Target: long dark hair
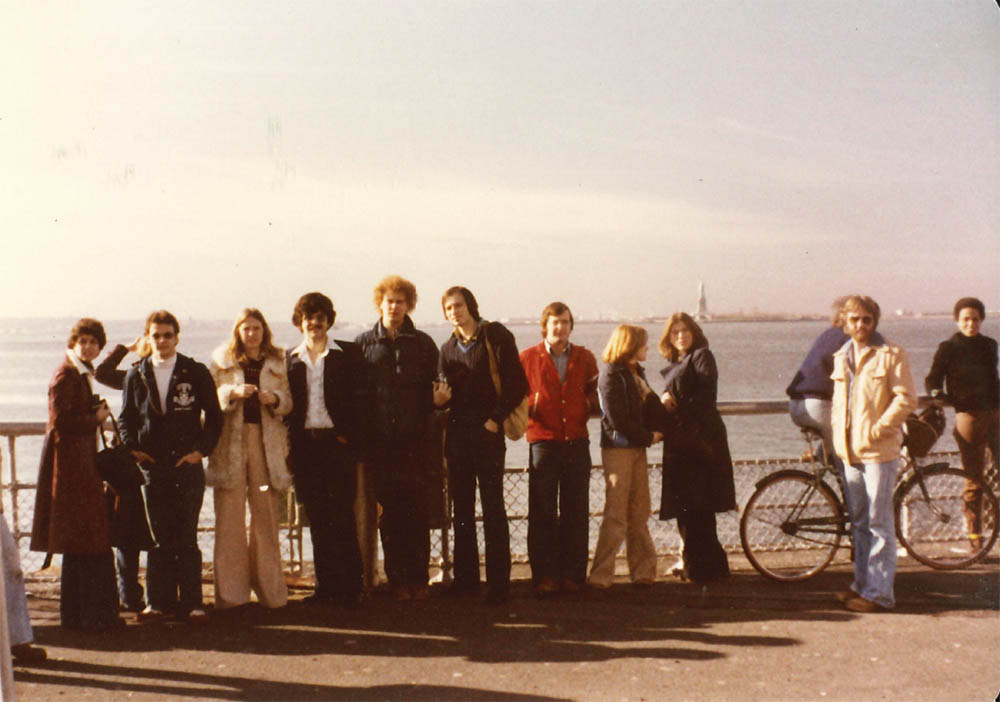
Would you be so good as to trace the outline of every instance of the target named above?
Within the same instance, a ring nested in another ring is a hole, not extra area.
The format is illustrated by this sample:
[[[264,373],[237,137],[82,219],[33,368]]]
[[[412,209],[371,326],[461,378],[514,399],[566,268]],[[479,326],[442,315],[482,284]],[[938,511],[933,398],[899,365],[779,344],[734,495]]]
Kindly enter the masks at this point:
[[[672,315],[666,323],[663,334],[658,344],[658,348],[663,356],[672,362],[680,361],[680,353],[670,342],[670,333],[674,325],[682,321],[692,333],[693,339],[691,351],[700,348],[708,348],[709,344],[701,328],[690,315],[684,312],[677,312]]]

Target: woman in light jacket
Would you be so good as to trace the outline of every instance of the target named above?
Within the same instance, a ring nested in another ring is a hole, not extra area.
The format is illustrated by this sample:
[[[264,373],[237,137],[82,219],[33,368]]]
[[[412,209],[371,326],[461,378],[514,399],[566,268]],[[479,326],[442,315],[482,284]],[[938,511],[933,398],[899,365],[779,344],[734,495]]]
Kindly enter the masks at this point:
[[[662,433],[648,429],[644,420],[644,403],[647,398],[655,398],[646,381],[640,362],[646,359],[648,334],[642,327],[621,324],[614,330],[602,355],[604,363],[599,376],[598,391],[602,411],[601,426],[601,454],[606,483],[605,507],[589,581],[590,586],[602,591],[612,585],[616,556],[624,540],[632,583],[647,585],[654,583],[656,571],[656,553],[648,527],[651,510],[648,476],[647,448],[662,439]]]
[[[263,315],[258,309],[243,309],[233,326],[232,340],[214,351],[210,369],[218,390],[218,399],[225,415],[221,437],[209,459],[206,482],[213,487],[216,524],[214,559],[216,607],[222,609],[248,604],[252,588],[263,607],[274,608],[285,606],[287,598],[279,541],[279,494],[292,484],[286,464],[288,449],[287,432],[282,420],[292,406],[283,352],[272,344],[272,334]],[[245,510],[248,501],[251,513],[249,544],[245,526]]]
[[[699,325],[687,313],[674,313],[667,322],[658,348],[670,364],[662,371],[666,388],[661,400],[670,417],[664,439],[663,474],[660,520],[676,519],[679,532],[683,540],[683,567],[687,578],[700,585],[729,576],[729,568],[726,555],[717,537],[715,513],[736,509],[733,470],[725,426],[716,406],[718,371],[714,356]]]

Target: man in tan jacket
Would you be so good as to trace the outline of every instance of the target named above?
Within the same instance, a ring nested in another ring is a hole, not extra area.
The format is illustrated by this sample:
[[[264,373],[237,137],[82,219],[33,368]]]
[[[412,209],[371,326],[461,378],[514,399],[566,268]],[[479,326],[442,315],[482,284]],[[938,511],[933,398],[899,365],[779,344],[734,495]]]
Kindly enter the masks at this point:
[[[837,594],[848,610],[859,612],[887,611],[894,606],[893,584],[896,566],[896,547],[892,495],[895,479],[901,464],[902,424],[918,404],[907,353],[888,342],[876,346],[868,345],[879,321],[880,308],[871,297],[855,295],[847,298],[844,304],[845,329],[851,338],[834,356],[834,369],[831,377],[834,382],[832,417],[834,448],[845,464],[845,495],[852,524],[854,547],[854,581],[849,590]]]

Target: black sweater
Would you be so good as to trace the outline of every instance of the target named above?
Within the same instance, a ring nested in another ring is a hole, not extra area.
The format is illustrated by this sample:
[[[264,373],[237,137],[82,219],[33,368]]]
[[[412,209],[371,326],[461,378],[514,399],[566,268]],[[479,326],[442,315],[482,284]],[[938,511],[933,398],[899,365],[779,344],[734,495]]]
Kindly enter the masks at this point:
[[[940,344],[935,354],[930,372],[924,381],[927,392],[944,389],[957,412],[998,409],[1000,405],[1000,379],[998,375],[998,345],[996,340],[981,334],[971,337],[958,333]]]

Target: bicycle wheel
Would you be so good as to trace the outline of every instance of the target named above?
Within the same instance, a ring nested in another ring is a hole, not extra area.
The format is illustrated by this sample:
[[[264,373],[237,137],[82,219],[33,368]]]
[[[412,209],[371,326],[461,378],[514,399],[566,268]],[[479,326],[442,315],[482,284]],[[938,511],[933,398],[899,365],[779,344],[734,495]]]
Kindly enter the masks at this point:
[[[985,557],[996,543],[998,535],[998,499],[989,486],[979,479],[970,479],[962,470],[948,467],[934,467],[928,470],[920,470],[905,481],[895,492],[896,535],[898,539],[909,555],[924,564],[936,569],[956,569],[969,566]],[[981,509],[981,537],[972,541],[966,529],[963,497],[968,482],[976,483],[982,492]]]
[[[764,576],[780,581],[799,581],[807,579],[822,571],[834,558],[845,530],[846,516],[839,500],[827,484],[802,471],[781,471],[767,477],[760,482],[744,508],[740,523],[740,538],[745,553],[751,564]]]

